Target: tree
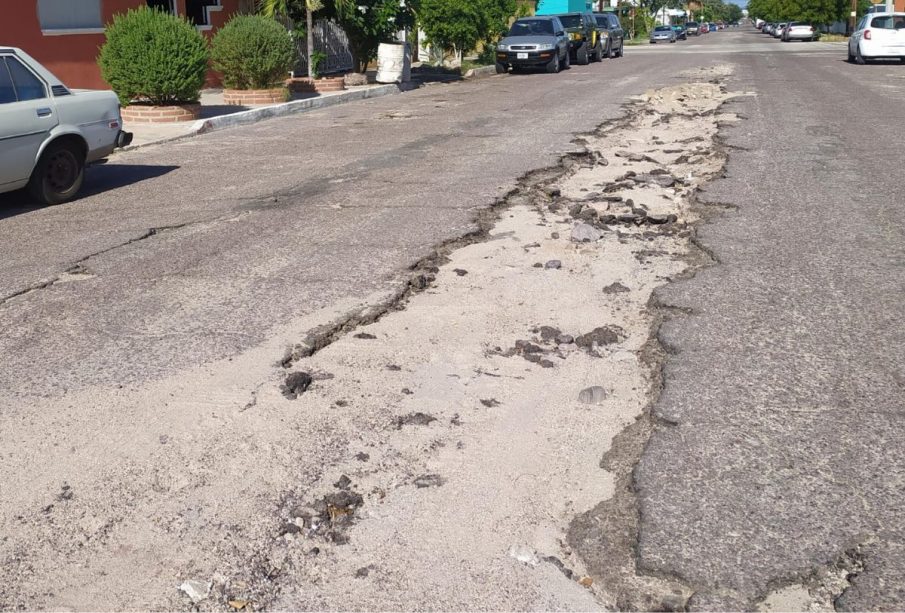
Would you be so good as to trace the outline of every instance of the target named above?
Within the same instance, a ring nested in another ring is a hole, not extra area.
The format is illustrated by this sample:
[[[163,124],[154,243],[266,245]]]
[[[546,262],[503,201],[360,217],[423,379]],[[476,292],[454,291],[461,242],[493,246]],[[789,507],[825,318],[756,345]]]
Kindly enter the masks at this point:
[[[379,43],[392,41],[396,33],[411,24],[413,19],[411,10],[404,1],[396,0],[326,0],[324,13],[326,17],[335,19],[348,36],[357,72],[365,72],[369,63],[376,58]]]
[[[260,10],[263,15],[281,20],[285,23],[290,22],[294,3],[290,0],[261,0]],[[314,37],[309,33],[313,32],[314,13],[324,7],[322,0],[304,0],[304,4],[306,23],[306,29],[307,57],[312,59],[314,52]],[[308,60],[308,77],[314,80],[314,62]]]
[[[321,17],[335,20],[345,32],[348,37],[356,72],[364,72],[370,62],[376,58],[379,43],[392,40],[396,32],[411,24],[412,20],[412,11],[403,1],[397,0],[261,0],[261,12],[295,22],[306,21],[308,33],[312,30],[315,12]],[[313,36],[308,35],[309,57],[312,57]],[[309,77],[314,63],[309,62]]]
[[[420,25],[424,30],[430,43],[445,50],[465,54],[475,49],[479,42],[493,39],[506,30],[509,18],[516,13],[516,0],[421,0],[417,9]]]

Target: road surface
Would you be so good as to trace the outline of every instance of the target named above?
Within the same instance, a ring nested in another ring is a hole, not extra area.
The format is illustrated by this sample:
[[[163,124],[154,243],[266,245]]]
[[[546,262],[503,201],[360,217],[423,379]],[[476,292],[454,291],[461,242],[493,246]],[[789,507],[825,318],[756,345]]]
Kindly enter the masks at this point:
[[[84,198],[55,208],[30,208],[18,193],[0,196],[0,548],[0,607],[35,609],[477,608],[900,609],[905,605],[905,501],[901,444],[903,387],[903,189],[894,169],[903,154],[905,72],[899,64],[849,66],[838,43],[781,43],[745,29],[711,34],[673,45],[627,48],[626,57],[555,74],[510,75],[413,91],[123,153],[88,171]],[[569,224],[548,186],[561,188],[564,208],[617,177],[605,174],[631,160],[616,152],[673,138],[698,121],[700,170],[670,161],[692,177],[675,195],[680,231],[624,230],[601,239],[599,251],[568,243]],[[605,320],[620,348],[583,350],[571,342],[547,354],[557,368],[515,360],[534,351],[516,343],[548,324],[584,333]],[[602,413],[590,413],[573,398],[596,377],[606,380]],[[290,402],[279,389],[289,370],[315,375],[310,391]],[[561,260],[565,276],[535,276],[533,261]],[[660,109],[654,92],[680,92],[683,106]],[[586,147],[609,162],[604,166],[580,154]]]

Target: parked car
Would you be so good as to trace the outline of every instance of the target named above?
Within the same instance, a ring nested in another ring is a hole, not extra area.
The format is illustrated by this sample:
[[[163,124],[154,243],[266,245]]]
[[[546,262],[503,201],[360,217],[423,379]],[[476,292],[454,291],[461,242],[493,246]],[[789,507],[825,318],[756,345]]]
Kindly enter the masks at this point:
[[[707,23],[701,23],[699,29],[700,34],[705,34],[709,32],[709,27]]]
[[[112,91],[72,91],[39,63],[20,49],[0,46],[0,193],[27,187],[32,197],[44,204],[58,204],[74,198],[82,186],[86,165],[106,158],[119,146],[126,146],[132,141],[132,135],[123,131],[119,100]]]
[[[696,36],[700,35],[700,25],[696,22],[691,21],[685,24],[685,28],[688,35],[692,35]]]
[[[864,16],[857,25],[848,43],[848,61],[860,64],[877,59],[896,59],[905,64],[905,12],[894,12],[892,13],[870,13]]]
[[[664,25],[662,26],[656,26],[650,35],[650,43],[654,44],[658,42],[664,42],[675,43],[677,39],[676,33],[671,26]]]
[[[815,27],[808,23],[802,22],[791,22],[786,27],[782,35],[782,40],[787,43],[794,40],[811,41],[816,41],[819,35]]]
[[[603,59],[604,50],[599,33],[596,20],[592,13],[585,12],[579,13],[568,13],[556,15],[562,23],[570,40],[570,58],[580,65],[585,65],[592,61],[599,61]]]
[[[676,34],[677,40],[687,40],[687,33],[684,27],[680,25],[673,25],[672,28]]]
[[[514,71],[524,68],[545,68],[547,72],[555,73],[570,66],[569,50],[570,46],[569,38],[560,19],[554,16],[545,16],[518,19],[512,25],[507,35],[497,44],[496,59],[496,68],[498,73],[506,73],[511,67]]]
[[[622,57],[624,54],[624,31],[618,18],[614,13],[595,13],[594,17],[597,23],[600,38],[604,47],[604,57],[610,58],[615,57]]]
[[[784,30],[787,25],[786,23],[780,23],[773,29],[772,34],[774,38],[781,38]]]

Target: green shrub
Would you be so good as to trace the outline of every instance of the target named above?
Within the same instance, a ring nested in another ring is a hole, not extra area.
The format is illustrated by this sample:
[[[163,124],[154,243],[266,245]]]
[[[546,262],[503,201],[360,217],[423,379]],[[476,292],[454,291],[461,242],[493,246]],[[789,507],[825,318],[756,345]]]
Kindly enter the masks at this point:
[[[311,59],[312,73],[315,78],[320,78],[321,74],[321,67],[328,58],[327,54],[323,52],[319,51],[314,51],[311,55]]]
[[[205,39],[188,21],[158,10],[142,7],[116,16],[106,30],[106,42],[101,49],[98,61],[103,77],[118,95],[124,107],[134,100],[145,99],[157,105],[197,102],[205,80],[209,56]]]
[[[212,41],[212,56],[214,68],[222,73],[224,86],[231,89],[265,89],[281,84],[288,76],[297,59],[295,46],[288,31],[274,19],[261,16],[236,16],[216,33]]]

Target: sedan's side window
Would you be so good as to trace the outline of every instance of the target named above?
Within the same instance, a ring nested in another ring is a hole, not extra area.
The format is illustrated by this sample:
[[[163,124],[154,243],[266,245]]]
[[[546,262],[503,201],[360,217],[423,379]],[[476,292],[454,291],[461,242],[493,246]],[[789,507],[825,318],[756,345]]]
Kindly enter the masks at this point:
[[[4,57],[0,57],[0,104],[5,104],[15,102],[17,101],[16,93],[12,83],[12,80],[6,66],[6,60]]]
[[[7,62],[10,74],[12,78],[18,97],[18,101],[36,100],[46,98],[47,94],[44,84],[17,59],[13,57],[8,57]]]

